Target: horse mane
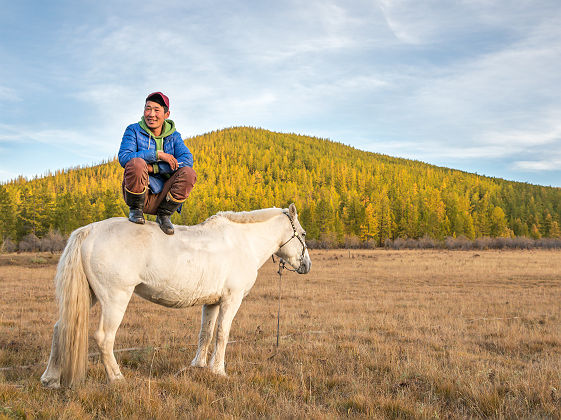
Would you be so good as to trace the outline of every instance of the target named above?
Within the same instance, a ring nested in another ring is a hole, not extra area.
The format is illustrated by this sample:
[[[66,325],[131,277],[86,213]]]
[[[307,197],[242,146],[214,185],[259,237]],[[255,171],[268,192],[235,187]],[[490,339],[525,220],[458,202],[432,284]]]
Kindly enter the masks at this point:
[[[272,208],[261,209],[250,211],[240,211],[242,212],[224,211],[220,212],[210,217],[207,221],[214,220],[220,218],[224,218],[232,222],[239,223],[250,223],[263,222],[268,220],[277,215],[282,214],[283,209],[274,207]]]

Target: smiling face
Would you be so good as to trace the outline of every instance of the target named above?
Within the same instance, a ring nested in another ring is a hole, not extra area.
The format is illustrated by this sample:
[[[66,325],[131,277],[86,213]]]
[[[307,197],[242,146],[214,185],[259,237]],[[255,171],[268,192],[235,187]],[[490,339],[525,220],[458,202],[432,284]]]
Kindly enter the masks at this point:
[[[147,125],[153,133],[157,136],[161,135],[162,128],[165,120],[169,117],[170,113],[169,111],[165,111],[164,107],[156,102],[151,101],[147,100],[145,105],[144,112],[144,118]]]

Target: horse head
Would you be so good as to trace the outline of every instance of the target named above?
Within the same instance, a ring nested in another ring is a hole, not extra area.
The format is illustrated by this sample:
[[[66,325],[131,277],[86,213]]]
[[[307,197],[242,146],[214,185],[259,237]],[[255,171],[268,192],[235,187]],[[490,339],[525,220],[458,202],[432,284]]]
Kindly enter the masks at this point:
[[[290,237],[285,238],[275,254],[288,264],[293,267],[296,272],[300,274],[307,274],[311,268],[311,261],[305,241],[306,233],[298,221],[298,217],[295,205],[291,203],[287,211],[282,211],[286,215],[290,226]]]

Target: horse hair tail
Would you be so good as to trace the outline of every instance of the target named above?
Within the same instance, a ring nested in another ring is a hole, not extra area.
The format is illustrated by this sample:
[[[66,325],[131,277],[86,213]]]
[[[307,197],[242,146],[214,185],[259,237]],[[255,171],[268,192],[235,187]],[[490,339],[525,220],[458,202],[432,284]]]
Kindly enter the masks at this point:
[[[58,344],[61,367],[61,386],[73,387],[83,382],[87,373],[88,351],[88,330],[91,295],[89,284],[82,263],[81,246],[91,230],[91,226],[85,226],[74,231],[71,235],[59,261],[55,278],[56,295],[59,307],[59,327]]]

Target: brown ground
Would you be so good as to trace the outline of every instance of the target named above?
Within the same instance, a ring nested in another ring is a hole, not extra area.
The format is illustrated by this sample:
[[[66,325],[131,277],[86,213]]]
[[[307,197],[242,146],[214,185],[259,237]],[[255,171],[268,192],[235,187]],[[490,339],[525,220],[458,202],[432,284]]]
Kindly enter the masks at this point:
[[[312,273],[303,277],[290,272],[283,275],[280,347],[275,355],[278,279],[272,261],[263,267],[254,289],[245,300],[234,322],[226,355],[228,379],[217,377],[205,371],[188,367],[196,348],[200,308],[167,309],[134,297],[117,336],[116,349],[134,348],[116,353],[128,382],[114,386],[105,385],[105,374],[96,354],[91,355],[87,383],[78,390],[42,390],[39,379],[48,357],[56,309],[52,296],[56,258],[49,255],[0,255],[0,418],[287,418],[329,418],[352,417],[396,418],[561,418],[561,252],[544,250],[526,251],[312,251]],[[95,307],[91,332],[99,310]],[[90,339],[91,353],[98,351]]]

